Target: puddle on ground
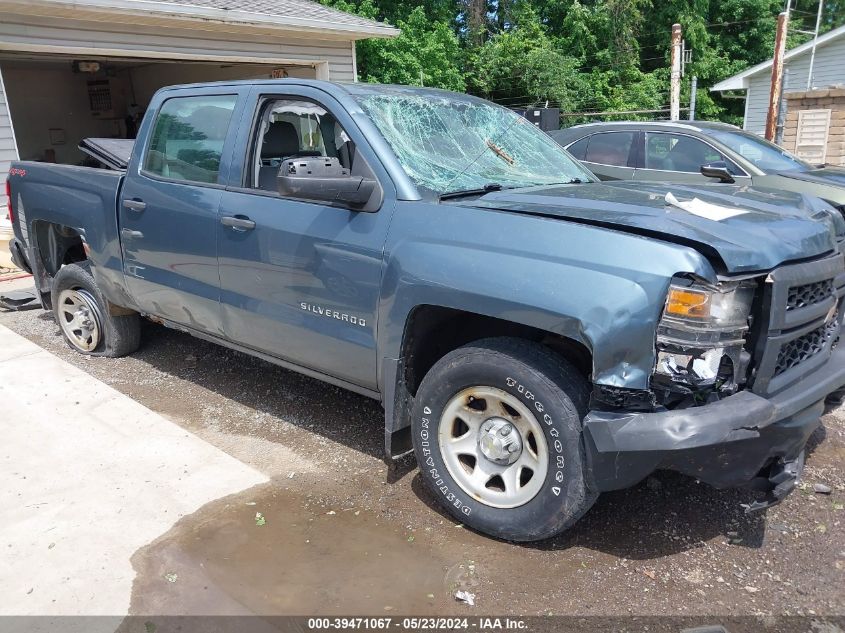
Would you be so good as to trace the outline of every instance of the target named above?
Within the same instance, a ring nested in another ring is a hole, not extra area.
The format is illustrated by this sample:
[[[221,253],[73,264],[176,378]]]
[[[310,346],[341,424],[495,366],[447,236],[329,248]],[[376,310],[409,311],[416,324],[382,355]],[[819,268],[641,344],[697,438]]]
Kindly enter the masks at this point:
[[[454,601],[456,589],[473,590],[478,582],[478,571],[459,541],[433,546],[430,532],[411,532],[371,511],[326,507],[272,482],[208,504],[190,516],[184,517],[167,533],[132,556],[136,575],[129,614],[229,614],[233,615],[314,614],[405,614],[466,613],[467,607]],[[261,513],[265,524],[257,526],[256,513]],[[465,532],[467,541],[481,537]]]

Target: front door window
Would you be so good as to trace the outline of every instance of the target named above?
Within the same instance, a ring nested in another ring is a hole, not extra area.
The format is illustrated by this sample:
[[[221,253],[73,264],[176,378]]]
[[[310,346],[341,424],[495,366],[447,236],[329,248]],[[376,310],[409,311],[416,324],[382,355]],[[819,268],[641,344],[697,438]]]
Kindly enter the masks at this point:
[[[687,135],[668,133],[648,133],[646,138],[645,159],[645,169],[694,173],[700,173],[701,166],[705,164],[725,160],[724,156],[708,144]]]

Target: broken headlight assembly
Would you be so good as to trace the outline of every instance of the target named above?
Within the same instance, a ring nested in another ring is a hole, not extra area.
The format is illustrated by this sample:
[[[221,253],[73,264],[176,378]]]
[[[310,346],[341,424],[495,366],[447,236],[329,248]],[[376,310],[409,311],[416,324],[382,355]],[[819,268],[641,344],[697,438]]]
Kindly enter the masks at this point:
[[[749,329],[752,304],[757,284],[753,281],[709,283],[705,281],[675,278],[669,287],[663,313],[657,329],[657,357],[652,384],[656,393],[662,392],[664,404],[678,403],[689,395],[697,402],[705,401],[735,392],[744,381],[751,355],[744,349],[746,335]]]

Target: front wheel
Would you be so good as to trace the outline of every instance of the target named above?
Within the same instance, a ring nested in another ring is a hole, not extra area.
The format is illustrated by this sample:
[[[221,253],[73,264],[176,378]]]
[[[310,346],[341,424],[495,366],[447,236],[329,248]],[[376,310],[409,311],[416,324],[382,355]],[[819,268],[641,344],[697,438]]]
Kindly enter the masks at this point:
[[[452,351],[437,362],[426,375],[416,395],[412,423],[414,447],[424,481],[450,513],[466,525],[493,536],[514,541],[530,541],[551,537],[575,523],[591,506],[597,496],[587,483],[581,430],[589,396],[588,384],[573,366],[540,344],[516,339],[486,339]]]

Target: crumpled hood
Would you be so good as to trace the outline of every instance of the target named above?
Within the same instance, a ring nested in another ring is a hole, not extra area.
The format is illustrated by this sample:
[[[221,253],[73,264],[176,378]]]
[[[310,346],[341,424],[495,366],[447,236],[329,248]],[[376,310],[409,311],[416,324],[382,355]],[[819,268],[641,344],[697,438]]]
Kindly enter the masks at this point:
[[[706,255],[718,255],[729,273],[769,270],[787,261],[819,256],[836,249],[833,226],[828,212],[815,208],[811,198],[795,193],[720,184],[687,185],[683,184],[616,181],[497,191],[474,200],[458,203],[464,205],[536,214],[613,228],[689,245]],[[708,219],[666,203],[667,191],[681,202],[694,198],[717,205],[742,209],[745,213],[719,221]]]
[[[791,170],[787,171],[777,172],[779,176],[819,184],[824,184],[845,187],[845,168],[840,168],[831,166],[807,171]]]

